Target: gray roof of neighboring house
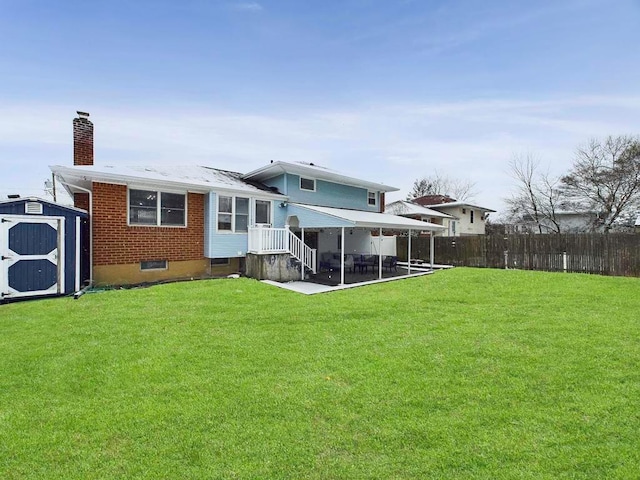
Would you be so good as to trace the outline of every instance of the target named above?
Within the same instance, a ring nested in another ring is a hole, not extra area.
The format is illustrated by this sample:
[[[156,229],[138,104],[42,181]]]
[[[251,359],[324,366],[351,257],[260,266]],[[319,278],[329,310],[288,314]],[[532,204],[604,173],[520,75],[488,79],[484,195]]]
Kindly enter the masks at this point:
[[[455,218],[453,216],[407,201],[400,200],[386,205],[385,208],[385,213],[402,216],[417,215],[441,218]]]
[[[243,179],[241,173],[222,170],[201,166],[183,165],[167,166],[97,166],[51,166],[50,168],[62,182],[72,185],[66,188],[73,190],[73,186],[84,188],[90,188],[93,181],[107,183],[146,186],[153,186],[157,188],[179,188],[200,193],[206,193],[212,190],[219,190],[285,198],[285,196],[258,182]]]
[[[434,209],[438,208],[459,207],[466,207],[492,213],[497,211],[488,208],[475,205],[462,201],[457,201],[453,202],[431,205],[428,207]]]
[[[241,178],[262,181],[284,173],[291,173],[311,178],[325,180],[337,183],[385,192],[398,191],[398,188],[389,186],[381,183],[372,182],[358,178],[349,176],[333,170],[310,163],[292,163],[276,161],[244,175]]]

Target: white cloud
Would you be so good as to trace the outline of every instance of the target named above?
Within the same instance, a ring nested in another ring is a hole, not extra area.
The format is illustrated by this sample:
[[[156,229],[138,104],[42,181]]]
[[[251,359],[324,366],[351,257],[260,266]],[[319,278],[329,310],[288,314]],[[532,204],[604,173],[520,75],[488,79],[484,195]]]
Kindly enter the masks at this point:
[[[499,210],[512,182],[507,174],[507,163],[514,153],[533,152],[558,175],[569,168],[575,148],[592,137],[640,132],[640,120],[635,113],[640,105],[640,97],[601,96],[535,100],[483,100],[447,103],[378,105],[340,110],[247,113],[218,111],[186,106],[163,110],[93,106],[91,112],[95,127],[96,164],[202,164],[238,171],[249,171],[272,160],[311,161],[356,176],[397,186],[401,191],[388,197],[392,200],[405,197],[414,179],[436,171],[454,177],[467,178],[477,182],[478,202]],[[39,106],[36,110],[26,104],[0,108],[0,166],[3,172],[0,190],[21,187],[19,193],[28,194],[27,189],[41,190],[42,183],[49,175],[47,164],[71,164],[71,121],[76,112],[63,105]]]
[[[233,4],[232,8],[236,10],[252,12],[259,12],[263,10],[264,9],[262,5],[257,2],[240,2],[242,3],[237,3]]]

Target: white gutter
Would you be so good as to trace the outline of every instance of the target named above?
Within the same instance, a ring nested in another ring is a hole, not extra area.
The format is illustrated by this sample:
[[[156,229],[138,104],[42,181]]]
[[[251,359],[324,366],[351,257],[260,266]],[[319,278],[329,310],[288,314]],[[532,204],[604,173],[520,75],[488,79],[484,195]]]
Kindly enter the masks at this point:
[[[74,188],[88,193],[89,197],[89,220],[90,224],[89,251],[89,274],[90,276],[89,281],[90,286],[93,286],[93,221],[92,217],[93,207],[93,202],[92,191],[88,189],[62,181],[60,177],[56,175],[60,183],[68,187]]]

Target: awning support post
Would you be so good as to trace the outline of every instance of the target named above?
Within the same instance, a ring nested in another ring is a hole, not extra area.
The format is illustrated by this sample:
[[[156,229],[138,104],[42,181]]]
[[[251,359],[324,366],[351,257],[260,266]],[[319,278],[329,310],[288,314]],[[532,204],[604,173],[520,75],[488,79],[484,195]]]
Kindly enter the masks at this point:
[[[433,230],[430,234],[430,261],[432,271],[434,268],[434,260],[435,256],[434,247],[435,242],[434,239],[434,234]]]
[[[344,252],[345,248],[345,227],[341,227],[341,269],[340,267],[341,273],[341,284],[342,286],[345,282],[345,277],[344,264],[345,256]]]
[[[411,274],[411,229],[409,229],[408,232],[408,251],[407,255],[408,261],[407,263],[408,267],[408,274]]]
[[[304,260],[304,255],[305,251],[304,246],[304,228],[301,228],[301,239],[302,243],[300,255],[301,257],[301,279],[303,282],[305,278],[305,274],[304,267],[305,269]]]
[[[379,228],[379,242],[378,251],[379,263],[378,267],[379,269],[379,279],[382,279],[382,233],[382,228]]]

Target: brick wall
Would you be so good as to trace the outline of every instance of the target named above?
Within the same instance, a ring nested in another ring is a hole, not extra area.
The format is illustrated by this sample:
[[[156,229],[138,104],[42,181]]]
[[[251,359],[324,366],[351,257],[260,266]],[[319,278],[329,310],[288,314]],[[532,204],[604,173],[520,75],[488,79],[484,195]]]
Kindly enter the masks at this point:
[[[89,211],[89,194],[87,193],[75,193],[74,196],[74,205],[76,208],[80,208]]]
[[[187,197],[187,227],[135,227],[127,225],[127,186],[98,183],[93,183],[93,205],[94,265],[118,265],[135,263],[148,260],[161,260],[176,261],[199,260],[204,258],[204,195],[189,193]]]
[[[88,114],[82,114],[80,117],[73,120],[73,138],[74,142],[73,157],[74,165],[78,165],[82,166],[93,165],[94,161],[93,136],[93,124],[84,115],[88,116]]]

